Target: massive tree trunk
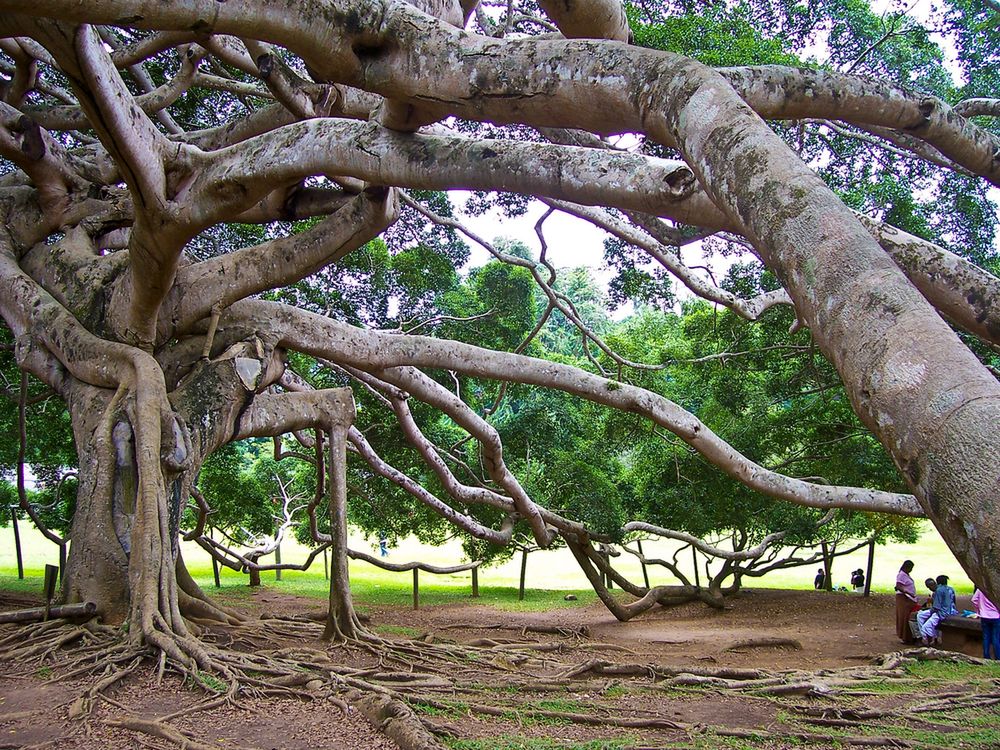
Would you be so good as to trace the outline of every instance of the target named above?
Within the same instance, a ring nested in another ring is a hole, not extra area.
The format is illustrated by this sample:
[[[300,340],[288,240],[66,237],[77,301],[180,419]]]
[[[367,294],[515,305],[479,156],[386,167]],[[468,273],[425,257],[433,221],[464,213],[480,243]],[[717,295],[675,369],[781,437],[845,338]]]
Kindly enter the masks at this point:
[[[96,603],[103,618],[113,624],[127,618],[129,608],[128,552],[136,495],[136,470],[130,442],[120,444],[121,454],[117,454],[113,436],[115,420],[113,394],[80,385],[68,400],[73,421],[79,461],[79,478],[76,509],[70,536],[73,541],[64,578],[64,598],[67,603],[90,601]]]
[[[347,535],[347,493],[346,474],[347,448],[346,425],[335,425],[329,430],[329,503],[331,544],[330,571],[329,607],[324,636],[327,640],[345,640],[356,639],[362,631],[354,609],[350,589],[349,565]]]

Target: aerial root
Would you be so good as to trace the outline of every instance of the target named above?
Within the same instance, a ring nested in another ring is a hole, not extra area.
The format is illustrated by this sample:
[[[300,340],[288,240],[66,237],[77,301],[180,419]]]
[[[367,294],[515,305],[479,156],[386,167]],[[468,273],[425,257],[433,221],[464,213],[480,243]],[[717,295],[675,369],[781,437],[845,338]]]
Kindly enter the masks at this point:
[[[638,664],[616,663],[598,659],[591,659],[568,668],[552,676],[553,679],[569,680],[592,676],[635,677],[647,677],[652,680],[661,680],[676,677],[680,675],[690,675],[736,681],[763,680],[773,678],[773,674],[758,669],[716,668],[700,667],[672,668],[654,664]]]
[[[691,727],[691,733],[710,732],[718,736],[746,739],[757,741],[786,741],[790,739],[817,744],[821,743],[827,746],[835,746],[905,748],[919,748],[923,750],[945,750],[945,746],[930,745],[922,741],[914,742],[892,737],[864,736],[854,736],[839,734],[824,734],[794,731],[786,731],[777,733],[764,730],[718,727]],[[652,748],[648,748],[644,750],[659,750]]]
[[[912,707],[909,711],[914,714],[945,711],[950,711],[967,708],[978,708],[990,706],[1000,703],[1000,692],[992,692],[990,693],[970,695],[966,694],[941,698],[931,702]]]
[[[535,718],[555,719],[578,724],[635,728],[667,729],[686,730],[690,726],[662,717],[635,718],[629,717],[619,717],[609,713],[600,713],[588,714],[533,708],[527,708],[515,712],[526,717]],[[470,712],[499,717],[508,717],[512,712],[512,708],[476,703],[462,703],[463,707]],[[454,708],[450,703],[427,696],[421,696],[419,701],[437,709],[447,710]]]
[[[507,639],[501,640],[486,638],[482,638],[471,641],[465,645],[496,651],[515,650],[562,653],[568,650],[589,650],[612,651],[627,653],[636,655],[634,650],[621,645],[601,642],[575,643],[569,643],[561,641],[541,643],[516,639]]]
[[[28,643],[14,641],[4,632],[5,653],[30,654],[35,661],[51,660],[58,652],[69,676],[93,675],[95,682],[71,707],[69,715],[86,719],[98,696],[126,713],[115,725],[194,750],[209,747],[169,723],[179,717],[235,701],[240,696],[281,696],[325,703],[346,712],[351,706],[405,750],[442,750],[440,735],[463,734],[463,728],[449,728],[440,715],[420,716],[421,706],[448,712],[463,711],[504,721],[528,719],[555,720],[581,725],[664,731],[692,736],[709,732],[721,737],[785,740],[863,747],[914,747],[909,741],[894,737],[852,736],[851,728],[875,720],[902,720],[926,730],[938,726],[919,714],[999,704],[1000,693],[935,695],[932,701],[909,707],[896,707],[892,715],[836,707],[836,694],[860,695],[873,678],[913,679],[904,668],[918,660],[946,659],[979,664],[982,660],[925,648],[889,654],[872,665],[833,670],[769,672],[757,669],[693,666],[684,668],[593,659],[570,665],[532,648],[549,644],[492,641],[502,649],[464,646],[441,641],[399,641],[374,637],[334,645],[321,643],[321,627],[314,623],[281,621],[283,643],[297,644],[273,649],[257,648],[255,635],[276,621],[252,621],[213,630],[210,635],[250,649],[239,651],[156,627],[149,641],[168,643],[170,650],[131,646],[123,631],[101,626],[36,624],[19,629],[30,636]],[[565,691],[612,698],[611,687],[631,683],[642,689],[669,688],[693,691],[733,691],[768,698],[799,695],[820,700],[782,706],[801,717],[802,725],[785,732],[688,724],[657,712],[637,712],[593,701],[585,711],[550,710],[531,697],[539,692]],[[130,674],[144,661],[152,664],[158,675],[177,674],[209,693],[204,700],[152,721],[128,715],[130,709],[103,694]],[[500,691],[497,703],[484,702],[483,681]],[[810,729],[833,728],[845,734],[824,735]],[[352,665],[345,665],[336,653],[352,653]]]
[[[984,659],[954,652],[946,651],[928,647],[918,647],[884,654],[875,661],[876,665],[888,669],[897,669],[907,664],[911,664],[918,661],[949,661],[981,665],[986,663]]]

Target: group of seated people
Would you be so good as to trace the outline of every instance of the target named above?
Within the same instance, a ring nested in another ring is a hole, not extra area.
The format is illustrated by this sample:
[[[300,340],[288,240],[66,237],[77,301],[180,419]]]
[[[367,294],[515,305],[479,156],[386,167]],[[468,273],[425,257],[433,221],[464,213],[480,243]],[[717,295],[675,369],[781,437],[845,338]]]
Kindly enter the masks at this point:
[[[896,616],[897,634],[904,643],[911,643],[918,639],[925,645],[940,643],[941,637],[939,625],[943,619],[957,612],[954,588],[948,586],[948,576],[940,575],[935,579],[929,578],[924,582],[931,594],[921,605],[916,593],[915,583],[910,575],[914,566],[912,560],[905,560],[897,575],[895,588],[896,592]]]
[[[897,634],[904,643],[911,643],[919,639],[923,645],[940,644],[942,640],[940,625],[945,618],[958,614],[955,591],[948,583],[949,577],[944,575],[926,579],[925,584],[930,593],[922,605],[917,598],[914,582],[909,574],[913,569],[913,562],[907,559],[901,567],[896,580],[896,616]],[[965,614],[978,616],[982,629],[984,658],[1000,659],[1000,611],[986,596],[981,589],[976,588],[971,600],[974,611]]]
[[[956,606],[956,598],[954,589],[948,585],[949,576],[941,574],[936,579],[930,578],[925,579],[925,585],[930,593],[920,609],[915,614],[915,618],[909,623],[915,639],[920,639],[923,645],[941,644],[941,636],[939,625],[944,618],[958,613]]]

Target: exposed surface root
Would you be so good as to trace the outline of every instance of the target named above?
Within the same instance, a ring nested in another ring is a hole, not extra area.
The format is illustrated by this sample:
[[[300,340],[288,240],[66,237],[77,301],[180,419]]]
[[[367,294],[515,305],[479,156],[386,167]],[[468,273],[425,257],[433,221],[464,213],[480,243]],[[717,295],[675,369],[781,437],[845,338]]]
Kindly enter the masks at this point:
[[[148,720],[133,717],[110,722],[109,724],[163,739],[173,743],[186,750],[218,750],[218,746],[203,743],[160,720]],[[239,746],[233,745],[226,745],[231,750],[248,750]]]
[[[726,651],[734,651],[751,649],[756,648],[790,648],[796,650],[802,650],[802,645],[798,640],[790,638],[770,637],[763,637],[736,641],[725,648]]]
[[[424,725],[409,706],[403,702],[386,694],[367,692],[355,689],[347,693],[347,699],[358,708],[370,723],[395,742],[403,750],[444,750],[444,746]]]
[[[1000,703],[1000,692],[963,689],[923,697],[912,705],[856,706],[857,697],[875,695],[868,690],[877,681],[917,682],[907,669],[921,661],[947,660],[978,665],[981,660],[932,649],[916,649],[885,655],[872,664],[818,671],[666,666],[596,658],[572,663],[565,656],[581,646],[628,657],[626,651],[587,641],[581,631],[569,629],[555,641],[481,639],[478,646],[438,640],[397,640],[371,635],[334,646],[322,641],[322,623],[284,619],[218,623],[206,628],[200,637],[159,632],[170,649],[135,648],[124,631],[91,623],[80,625],[44,623],[0,629],[0,658],[52,665],[62,680],[87,676],[93,681],[67,705],[69,716],[85,722],[101,721],[93,710],[101,699],[126,711],[112,726],[192,750],[217,747],[184,727],[190,715],[243,702],[248,697],[278,696],[359,713],[403,750],[442,750],[441,735],[475,738],[486,721],[515,732],[541,723],[553,723],[586,733],[635,732],[641,747],[666,747],[704,735],[757,740],[778,748],[798,744],[870,747],[934,747],[881,731],[902,725],[913,731],[950,731],[935,715]],[[206,694],[203,700],[181,706],[172,713],[151,717],[131,714],[106,693],[138,670],[140,663],[150,664],[158,675],[176,675]],[[685,716],[706,694],[728,693],[756,703],[761,717],[751,726],[732,726],[723,715]],[[775,722],[778,710],[792,718]],[[651,690],[663,698],[649,700]]]

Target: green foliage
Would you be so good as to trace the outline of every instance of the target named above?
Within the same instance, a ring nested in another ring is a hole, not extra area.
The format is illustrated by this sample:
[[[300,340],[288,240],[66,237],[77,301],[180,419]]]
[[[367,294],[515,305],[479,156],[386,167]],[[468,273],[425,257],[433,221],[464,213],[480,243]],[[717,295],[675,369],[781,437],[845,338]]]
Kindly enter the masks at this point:
[[[64,403],[34,378],[28,377],[28,402],[26,410],[26,428],[27,438],[25,462],[43,487],[54,485],[64,473],[75,468],[77,460],[69,415]],[[0,477],[13,479],[19,449],[18,404],[21,373],[12,354],[13,337],[11,331],[0,321]]]
[[[995,97],[1000,87],[1000,39],[998,15],[978,0],[950,0],[942,6],[933,6],[922,20],[909,3],[895,2],[876,11],[867,0],[744,0],[734,3],[697,0],[667,0],[661,3],[636,2],[629,6],[629,18],[637,44],[687,55],[713,66],[767,65],[811,66],[876,78],[953,102],[972,97]],[[983,266],[996,258],[996,210],[984,182],[924,162],[894,148],[878,148],[852,129],[776,123],[772,125],[850,206],[945,247]],[[616,240],[607,242],[606,258],[619,275],[611,282],[614,302],[629,298],[655,305],[650,289],[656,273],[636,265],[636,254]],[[955,80],[939,42],[954,46],[961,77]],[[979,118],[977,125],[1000,133],[998,118]],[[661,148],[647,144],[649,153],[664,154]]]
[[[590,354],[618,378],[669,396],[755,462],[787,474],[894,491],[904,488],[885,452],[857,420],[830,364],[815,350],[805,330],[788,339],[789,313],[776,309],[754,326],[704,303],[689,303],[678,313],[672,279],[631,246],[609,238],[604,255],[614,274],[606,295],[587,268],[561,269],[553,288],[572,301],[581,320],[629,360],[670,367],[659,371],[624,369],[583,342],[574,324],[555,311],[524,353],[595,370]],[[731,536],[749,545],[775,530],[789,530],[791,542],[815,542],[817,511],[768,500],[712,467],[687,445],[630,414],[614,413],[560,393],[431,372],[501,433],[508,465],[537,502],[613,536],[627,519],[639,518],[706,537]],[[953,81],[937,43],[926,27],[895,5],[877,14],[865,0],[669,0],[653,3],[638,1],[627,7],[636,45],[688,55],[713,66],[772,64],[815,67],[875,76],[955,102],[967,96],[995,96],[1000,87],[1000,41],[996,16],[978,0],[949,0],[934,19],[956,48],[964,80]],[[335,265],[263,296],[369,328],[409,331],[505,351],[520,347],[547,305],[526,268],[494,262],[463,272],[470,250],[456,233],[404,205],[400,222]],[[950,249],[996,272],[1000,268],[995,242],[997,214],[982,183],[857,139],[849,129],[834,131],[809,123],[774,127],[850,206]],[[273,459],[267,442],[251,441],[223,447],[204,462],[198,483],[214,508],[212,523],[225,529],[269,534],[282,488],[306,501],[316,491],[315,469],[304,461]],[[76,464],[71,425],[64,405],[32,380],[29,389],[27,462],[40,485],[30,498],[53,528],[65,531],[75,503],[75,480],[60,481]],[[410,534],[433,544],[455,533],[436,514],[352,455],[348,464],[349,520],[372,538],[386,535],[391,543]],[[444,500],[438,480],[403,438],[385,406],[367,390],[352,383],[362,429],[383,458]],[[412,414],[428,438],[447,449],[453,470],[470,484],[489,483],[479,449],[450,419],[415,401]],[[227,223],[200,234],[186,249],[194,259],[209,257],[315,226],[311,220],[267,226]],[[0,371],[6,392],[0,399],[0,477],[10,480],[17,455],[16,369],[10,331],[0,325]],[[170,111],[187,128],[212,126],[246,106],[230,93],[194,87]],[[912,539],[916,533],[913,522],[845,512],[820,533],[837,538]],[[741,298],[778,288],[775,278],[756,263],[736,263],[722,283]],[[524,215],[530,199],[509,193],[474,193],[465,208],[474,214]],[[290,355],[291,367],[319,388],[350,383],[300,353]],[[527,129],[458,121],[456,128],[486,137],[538,137]],[[412,190],[412,198],[445,217],[455,214],[445,193]],[[174,55],[160,55],[148,65],[156,85],[169,80],[179,69]],[[467,537],[466,555],[494,562],[509,554]],[[496,509],[461,507],[479,521],[497,527],[503,516]],[[500,239],[496,247],[523,260],[533,257],[526,246]],[[608,309],[632,302],[638,311],[623,321],[612,321]],[[10,482],[0,482],[0,504],[17,501]],[[706,251],[727,254],[742,250],[714,240]],[[997,354],[970,340],[979,355],[997,365]],[[319,505],[320,531],[328,530],[325,504]],[[129,31],[114,30],[124,45],[136,39]],[[249,80],[240,70],[228,69],[235,80]],[[308,530],[303,523],[295,533],[308,542]],[[995,117],[978,124],[996,130]]]
[[[647,10],[645,5],[629,7],[629,19],[637,45],[674,52],[694,58],[708,65],[717,66],[767,64],[796,65],[799,59],[787,51],[787,40],[780,34],[768,38],[759,31],[763,26],[755,22],[753,7],[748,3],[707,2],[693,7],[670,9],[668,4],[654,10]],[[768,30],[774,29],[774,24],[768,24]],[[796,12],[792,6],[788,12]]]
[[[649,361],[676,362],[665,372],[645,374],[640,383],[667,395],[692,412],[752,461],[795,476],[822,478],[824,482],[899,491],[903,485],[883,449],[857,420],[832,368],[809,343],[808,331],[786,338],[791,316],[776,309],[755,325],[701,302],[687,304],[680,319],[646,310],[623,322],[615,338],[616,348],[625,355]],[[815,524],[822,512],[769,499],[722,473],[684,443],[651,429],[643,420],[616,414],[607,421],[608,443],[628,445],[624,456],[624,515],[706,538],[732,537],[737,543],[751,546],[770,533],[787,529],[790,543],[811,544],[823,539],[853,538],[908,539],[917,534],[914,522],[861,513],[841,513],[837,522],[817,530]],[[757,268],[735,265],[725,283],[732,291],[758,293],[774,283]]]
[[[580,742],[556,740],[552,739],[511,735],[503,735],[485,740],[448,740],[448,746],[454,750],[621,750],[635,744],[636,739],[628,737]]]
[[[208,457],[203,464],[197,484],[214,511],[209,521],[212,525],[236,534],[237,538],[243,538],[248,534],[273,534],[275,527],[275,517],[281,515],[283,493],[299,499],[295,505],[302,506],[310,495],[316,479],[307,466],[299,461],[277,461],[267,452],[271,446],[270,441],[250,440],[224,446]],[[194,517],[188,516],[186,523],[191,526]]]

